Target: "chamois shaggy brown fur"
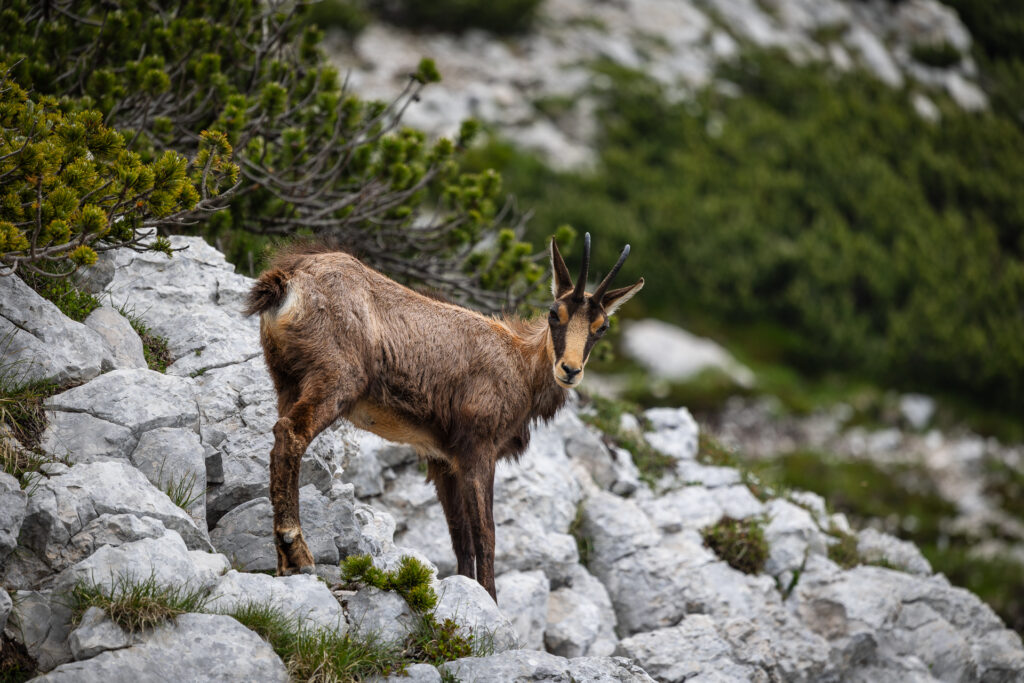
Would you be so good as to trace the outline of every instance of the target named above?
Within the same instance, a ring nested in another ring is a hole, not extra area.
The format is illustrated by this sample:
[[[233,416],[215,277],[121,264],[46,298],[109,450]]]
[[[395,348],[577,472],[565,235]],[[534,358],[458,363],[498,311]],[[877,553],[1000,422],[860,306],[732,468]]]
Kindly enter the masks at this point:
[[[532,421],[550,419],[566,400],[567,389],[578,385],[590,350],[607,328],[607,317],[641,288],[644,281],[614,291],[605,290],[629,252],[628,244],[618,262],[592,295],[585,291],[591,239],[587,234],[582,272],[575,286],[553,240],[551,246],[554,303],[546,319],[494,318],[420,294],[391,280],[346,253],[305,246],[280,253],[251,289],[246,313],[261,315],[261,344],[279,399],[270,466],[270,486],[279,574],[313,571],[313,558],[303,538],[299,519],[298,484],[301,457],[314,437],[340,417],[389,440],[411,444],[427,462],[429,480],[434,483],[447,520],[460,574],[476,578],[495,598],[494,573],[493,481],[496,463],[501,458],[518,457],[528,446]]]

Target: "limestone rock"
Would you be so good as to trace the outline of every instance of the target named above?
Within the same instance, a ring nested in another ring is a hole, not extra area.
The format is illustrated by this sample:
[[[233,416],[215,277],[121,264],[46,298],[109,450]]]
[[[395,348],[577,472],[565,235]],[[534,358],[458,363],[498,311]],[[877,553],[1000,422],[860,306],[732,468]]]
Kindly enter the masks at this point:
[[[436,589],[439,600],[434,612],[435,618],[440,622],[449,617],[473,634],[489,634],[493,639],[495,652],[500,652],[518,647],[518,637],[514,626],[501,612],[484,588],[474,580],[464,576],[456,575],[441,580]]]
[[[4,362],[13,364],[23,381],[42,380],[60,383],[87,381],[114,367],[114,358],[104,341],[95,331],[66,317],[54,304],[41,297],[17,276],[0,272],[0,339],[7,340],[3,349]]]
[[[591,682],[611,683],[617,681],[625,683],[645,683],[654,681],[642,669],[626,659],[618,657],[584,657],[570,660],[547,653],[528,650],[512,650],[487,657],[477,658],[465,658],[445,663],[439,668],[458,679],[480,683],[495,683],[543,681],[552,683]]]
[[[543,649],[545,640],[544,633],[548,608],[549,580],[543,572],[535,570],[530,572],[510,572],[497,577],[496,586],[499,608],[511,622],[516,631],[521,647],[538,650]]]
[[[71,633],[68,639],[68,644],[74,659],[77,661],[91,658],[104,651],[124,648],[129,646],[133,638],[119,626],[109,619],[104,611],[97,607],[89,607],[82,616],[80,622]]]
[[[932,573],[931,565],[914,544],[870,528],[858,532],[857,545],[857,550],[861,557],[870,562],[884,561],[898,568],[912,573],[926,576]]]
[[[656,319],[629,321],[624,327],[622,338],[624,352],[648,370],[653,377],[671,381],[692,379],[703,371],[713,369],[726,374],[742,387],[752,387],[755,379],[752,371],[738,362],[722,347],[711,340],[694,335],[679,327]]]
[[[285,683],[288,679],[284,665],[267,642],[232,618],[226,616],[205,614],[184,614],[173,623],[160,626],[140,636],[141,642],[122,649],[106,651],[90,659],[64,664],[36,680],[47,683],[136,683],[141,680],[196,681],[222,681],[226,683],[239,680]]]
[[[408,666],[404,675],[393,675],[386,678],[381,678],[373,679],[375,683],[441,683],[442,679],[440,674],[436,668],[428,664],[419,663]]]
[[[363,588],[347,599],[348,623],[353,631],[365,635],[372,635],[387,643],[401,642],[413,627],[415,618],[405,599],[396,593],[369,586]]]
[[[345,633],[346,625],[342,608],[324,583],[312,575],[297,575],[286,577],[274,577],[263,574],[250,574],[231,570],[218,580],[210,593],[208,607],[210,611],[227,614],[240,607],[251,604],[260,605],[266,604],[303,624]]]
[[[144,355],[142,340],[132,327],[128,319],[108,304],[104,304],[95,310],[83,321],[85,326],[96,332],[103,340],[110,351],[114,368],[148,368]]]
[[[133,464],[159,489],[175,496],[182,503],[187,503],[185,510],[204,528],[206,524],[205,496],[206,482],[206,464],[204,448],[197,433],[191,429],[171,428],[159,428],[145,432],[140,438],[130,457]]]
[[[273,539],[273,510],[269,498],[257,498],[239,506],[222,517],[211,533],[211,539],[218,550],[233,559],[237,566],[248,571],[276,570],[276,552]],[[304,537],[317,563],[337,564],[340,558],[338,545],[350,552],[359,548],[359,533],[354,515],[354,505],[351,499],[340,497],[333,500],[323,495],[312,484],[299,489],[299,508]]]
[[[14,605],[8,623],[8,630],[18,642],[24,645],[30,656],[36,660],[39,670],[44,672],[72,659],[72,654],[67,641],[71,630],[71,610],[64,595],[49,591],[15,591],[12,596]]]
[[[6,558],[16,546],[19,533],[26,513],[27,503],[27,495],[20,487],[19,481],[10,475],[0,471],[0,567],[2,567]]]
[[[634,660],[646,671],[661,681],[676,683],[688,680],[756,681],[768,682],[769,678],[763,670],[738,662],[728,641],[719,634],[712,619],[706,615],[694,614],[685,618],[679,625],[632,636],[620,642],[618,652]]]
[[[241,316],[242,303],[252,280],[234,272],[234,267],[225,260],[224,256],[199,237],[171,236],[172,248],[185,250],[171,257],[155,252],[137,253],[123,249],[104,254],[90,276],[92,289],[101,290],[116,302],[123,302],[145,312],[144,317],[154,333],[166,337],[174,361],[168,369],[168,374],[185,376],[243,361],[259,355],[258,319]]]
[[[9,595],[5,589],[0,588],[0,633],[2,633],[5,627],[13,606],[13,603]]]
[[[149,430],[164,427],[198,429],[199,416],[191,384],[187,379],[164,374],[146,369],[120,369],[102,375],[87,383],[51,397],[46,403],[47,410],[86,413],[97,418],[129,429],[136,437]]]
[[[596,656],[608,656],[614,652],[618,641],[615,632],[617,621],[612,604],[604,585],[580,565],[575,571],[569,584],[551,592],[548,599],[545,634],[545,646],[548,651],[563,657]]]
[[[826,550],[824,535],[811,515],[807,510],[785,500],[778,499],[768,502],[767,513],[769,521],[764,530],[765,539],[769,546],[770,552],[764,571],[776,576],[786,572],[791,572],[800,568],[808,554],[824,554]]]
[[[211,586],[219,580],[219,575],[206,563],[197,563],[176,531],[167,530],[160,538],[146,538],[117,546],[104,545],[91,555],[59,573],[54,580],[54,591],[69,591],[77,583],[82,581],[104,587],[108,590],[124,581],[139,581],[154,580],[158,585],[181,587],[198,590]]]
[[[205,529],[200,528],[188,514],[173,504],[164,493],[154,488],[141,472],[125,462],[98,462],[75,465],[59,476],[40,479],[29,499],[26,517],[20,535],[20,542],[56,571],[64,567],[68,561],[66,550],[74,537],[85,529],[91,521],[105,514],[117,515],[122,514],[153,518],[179,534],[192,549],[212,550]]]

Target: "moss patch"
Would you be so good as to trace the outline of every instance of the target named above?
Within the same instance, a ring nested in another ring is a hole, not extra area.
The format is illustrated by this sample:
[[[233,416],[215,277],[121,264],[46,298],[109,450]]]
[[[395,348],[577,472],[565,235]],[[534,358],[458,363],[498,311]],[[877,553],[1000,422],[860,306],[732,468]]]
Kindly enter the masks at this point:
[[[704,543],[733,568],[748,574],[757,574],[761,572],[768,557],[768,546],[764,536],[764,521],[759,519],[736,520],[730,517],[725,517],[715,524],[705,528],[702,532]]]

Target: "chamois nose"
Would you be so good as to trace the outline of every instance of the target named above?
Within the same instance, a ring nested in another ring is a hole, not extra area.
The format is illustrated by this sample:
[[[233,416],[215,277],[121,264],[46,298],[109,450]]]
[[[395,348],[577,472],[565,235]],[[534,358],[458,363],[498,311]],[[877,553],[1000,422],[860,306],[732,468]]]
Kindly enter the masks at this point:
[[[582,371],[582,368],[575,369],[563,363],[559,365],[564,372],[568,380],[572,379]]]

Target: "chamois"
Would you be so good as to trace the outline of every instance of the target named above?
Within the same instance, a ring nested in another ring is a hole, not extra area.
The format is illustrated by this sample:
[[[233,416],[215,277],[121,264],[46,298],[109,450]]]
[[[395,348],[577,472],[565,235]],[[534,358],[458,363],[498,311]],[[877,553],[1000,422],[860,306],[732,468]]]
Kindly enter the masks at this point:
[[[629,245],[592,295],[585,291],[590,255],[590,235],[586,234],[582,270],[575,284],[553,239],[550,246],[553,303],[549,315],[532,320],[490,317],[416,292],[385,277],[347,253],[302,247],[280,253],[255,283],[248,297],[246,315],[260,313],[261,345],[278,397],[278,413],[270,459],[270,486],[278,575],[313,571],[313,558],[303,537],[299,519],[298,482],[301,457],[314,437],[340,417],[389,440],[411,444],[425,461],[447,519],[459,574],[474,578],[495,598],[494,568],[493,480],[498,459],[518,457],[528,446],[532,421],[550,419],[566,400],[567,390],[579,385],[591,348],[608,328],[608,316],[643,287],[643,279],[628,287],[606,290],[629,253]]]

